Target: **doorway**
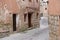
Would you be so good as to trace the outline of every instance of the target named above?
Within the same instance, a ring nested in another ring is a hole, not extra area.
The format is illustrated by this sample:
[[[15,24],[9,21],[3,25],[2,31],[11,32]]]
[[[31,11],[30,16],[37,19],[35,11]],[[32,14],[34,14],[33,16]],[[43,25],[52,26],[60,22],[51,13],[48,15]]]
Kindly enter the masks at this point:
[[[31,19],[32,13],[28,13],[28,28],[32,27],[31,23]]]
[[[16,31],[16,14],[13,14],[13,31]]]

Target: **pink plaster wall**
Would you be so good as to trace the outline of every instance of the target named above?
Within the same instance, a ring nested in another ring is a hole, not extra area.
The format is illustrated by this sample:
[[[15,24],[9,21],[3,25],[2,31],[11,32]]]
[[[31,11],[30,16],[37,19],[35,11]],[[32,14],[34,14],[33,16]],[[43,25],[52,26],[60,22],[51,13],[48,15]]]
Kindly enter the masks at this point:
[[[49,10],[49,14],[52,15],[60,15],[60,0],[49,0],[48,8]]]

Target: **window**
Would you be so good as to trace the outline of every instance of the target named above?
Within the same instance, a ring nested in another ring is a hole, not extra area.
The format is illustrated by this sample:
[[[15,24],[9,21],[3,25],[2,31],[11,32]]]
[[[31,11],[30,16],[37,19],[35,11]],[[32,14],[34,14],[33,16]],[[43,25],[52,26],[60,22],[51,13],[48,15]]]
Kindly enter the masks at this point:
[[[25,23],[26,19],[27,14],[24,14],[24,21]]]
[[[37,12],[36,18],[38,18],[38,14],[39,15]]]
[[[30,3],[32,0],[29,0]]]
[[[47,10],[47,8],[44,9]]]
[[[47,0],[47,5],[49,3]]]
[[[23,1],[24,1],[25,0],[23,0]]]
[[[35,1],[38,2],[38,0]]]
[[[59,18],[60,20],[60,15]]]

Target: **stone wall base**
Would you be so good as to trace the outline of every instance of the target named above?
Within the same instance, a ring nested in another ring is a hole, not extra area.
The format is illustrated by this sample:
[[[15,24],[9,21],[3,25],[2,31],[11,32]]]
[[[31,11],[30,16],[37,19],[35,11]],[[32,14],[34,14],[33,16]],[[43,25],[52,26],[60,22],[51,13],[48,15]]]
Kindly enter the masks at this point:
[[[59,29],[58,31],[59,27],[59,24],[60,26],[59,21],[59,16],[57,16],[49,15],[49,29],[50,27],[49,31],[50,29],[49,34],[50,39],[48,40],[58,40],[59,38]]]

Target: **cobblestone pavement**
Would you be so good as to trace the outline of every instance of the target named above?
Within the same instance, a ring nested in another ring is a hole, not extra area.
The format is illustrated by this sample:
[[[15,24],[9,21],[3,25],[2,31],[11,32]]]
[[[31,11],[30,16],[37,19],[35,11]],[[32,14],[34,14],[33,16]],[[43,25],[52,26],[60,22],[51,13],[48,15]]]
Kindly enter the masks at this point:
[[[46,28],[42,30],[38,29],[31,30],[24,33],[19,33],[13,34],[8,37],[7,37],[0,39],[1,40],[48,40],[49,35],[48,28]]]

